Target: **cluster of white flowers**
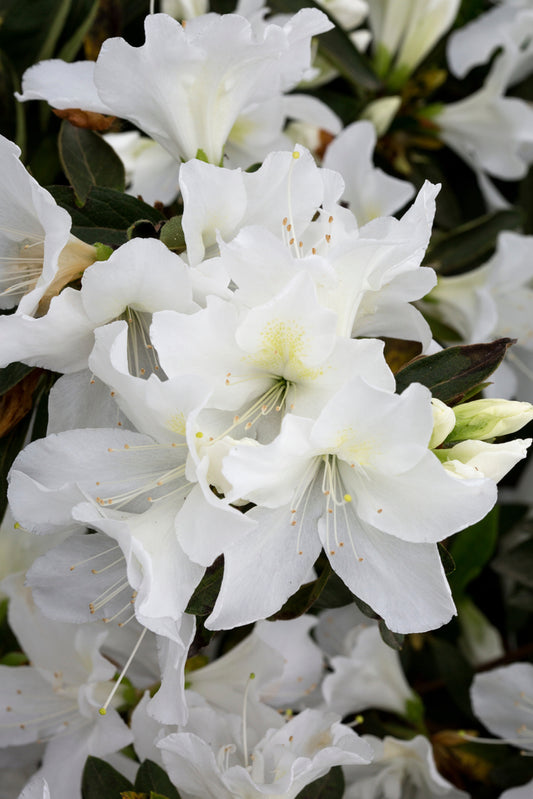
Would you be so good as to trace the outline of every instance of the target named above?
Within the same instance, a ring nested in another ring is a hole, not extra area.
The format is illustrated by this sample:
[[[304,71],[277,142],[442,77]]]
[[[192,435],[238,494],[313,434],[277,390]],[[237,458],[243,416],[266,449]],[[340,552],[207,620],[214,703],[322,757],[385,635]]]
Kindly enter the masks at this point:
[[[438,351],[423,312],[426,304],[468,342],[519,336],[516,359],[523,375],[531,348],[529,237],[503,233],[491,262],[464,276],[438,279],[432,267],[421,266],[429,242],[439,187],[427,181],[420,190],[372,165],[377,133],[368,119],[346,126],[319,99],[288,91],[315,77],[310,40],[333,25],[316,7],[266,22],[263,3],[240,3],[237,15],[212,14],[200,3],[177,1],[145,19],[146,44],[136,48],[117,38],[106,41],[96,62],[45,61],[27,70],[19,100],[45,99],[54,108],[119,116],[139,129],[106,137],[125,161],[132,193],[167,204],[181,196],[183,245],[172,250],[156,238],[133,238],[113,251],[73,237],[69,214],[26,172],[14,143],[0,139],[0,306],[0,367],[17,361],[61,373],[50,393],[48,435],[23,448],[10,472],[3,591],[9,598],[9,623],[30,664],[0,667],[0,746],[5,748],[6,771],[29,779],[20,799],[80,799],[83,768],[89,754],[106,760],[130,779],[139,763],[120,752],[131,743],[140,762],[148,758],[163,768],[184,799],[293,798],[335,766],[344,766],[346,797],[467,797],[437,772],[428,738],[360,737],[343,719],[373,707],[409,719],[420,701],[405,679],[397,653],[382,642],[377,624],[351,606],[286,621],[268,621],[300,587],[331,571],[396,634],[423,632],[445,625],[456,612],[437,544],[484,518],[497,501],[496,483],[525,455],[531,439],[509,438],[533,418],[528,402],[485,399],[448,407],[417,381],[400,392],[383,350],[386,337],[415,342],[423,356]],[[533,112],[524,102],[501,95],[528,67],[531,48],[517,39],[517,16],[533,14],[526,1],[502,4],[478,22],[502,33],[492,47],[502,47],[480,95],[434,113],[437,134],[475,169],[490,195],[487,174],[515,180],[533,160]],[[371,41],[378,72],[400,86],[454,21],[459,2],[368,2]],[[203,635],[255,623],[250,633],[225,654],[213,643],[199,656],[195,598],[224,562],[220,587],[202,622]],[[285,132],[289,118],[336,136],[321,162]],[[493,54],[486,39],[465,58],[462,38],[485,36],[473,25],[450,39],[450,64],[457,74]],[[350,28],[365,18],[366,3],[322,2]],[[517,396],[508,380],[497,396]],[[116,709],[132,708],[129,724]],[[487,130],[488,115],[503,125]]]

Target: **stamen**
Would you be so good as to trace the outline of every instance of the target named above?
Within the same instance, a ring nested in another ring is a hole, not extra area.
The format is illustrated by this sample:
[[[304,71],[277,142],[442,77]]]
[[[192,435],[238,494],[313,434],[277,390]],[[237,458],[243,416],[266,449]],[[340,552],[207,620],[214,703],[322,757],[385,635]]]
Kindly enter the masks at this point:
[[[255,673],[251,672],[249,676],[246,686],[243,699],[242,729],[243,750],[245,767],[247,767],[249,758],[248,755],[247,730],[246,718],[247,712],[247,699],[251,681],[255,679]]]
[[[122,670],[109,695],[105,703],[99,710],[100,715],[106,715],[108,707],[134,658],[140,646],[147,631],[147,628],[144,628],[141,633],[139,638],[134,648]]]

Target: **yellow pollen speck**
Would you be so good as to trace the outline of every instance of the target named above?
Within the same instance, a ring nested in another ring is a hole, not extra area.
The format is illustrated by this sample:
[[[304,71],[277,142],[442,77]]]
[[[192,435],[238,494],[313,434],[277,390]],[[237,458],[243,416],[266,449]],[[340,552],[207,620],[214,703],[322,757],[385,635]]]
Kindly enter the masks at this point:
[[[131,447],[127,444],[125,444],[124,447],[124,449],[128,449]]]
[[[300,153],[296,151],[293,151],[292,156],[295,160],[299,159],[300,155]]]
[[[196,438],[200,438],[199,439],[203,438],[203,432],[200,432],[200,431],[196,433]]]
[[[350,494],[345,494],[344,497],[343,496],[345,502],[351,502],[352,500],[352,498]]]
[[[113,449],[112,448],[108,448],[107,452],[108,451],[109,452],[113,452]]]
[[[15,529],[22,529],[20,523],[16,522],[15,521],[14,528]]]
[[[99,714],[103,716],[105,716],[107,712],[105,708],[103,707],[102,706],[99,710]]]

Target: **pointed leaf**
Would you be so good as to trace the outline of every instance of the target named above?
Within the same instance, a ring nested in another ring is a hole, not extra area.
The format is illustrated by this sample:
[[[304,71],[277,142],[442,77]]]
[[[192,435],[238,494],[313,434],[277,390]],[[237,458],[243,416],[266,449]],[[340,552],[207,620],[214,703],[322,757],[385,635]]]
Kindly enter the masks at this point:
[[[58,143],[60,159],[66,175],[75,192],[77,198],[80,203],[84,204],[93,186],[100,186],[114,189],[118,191],[125,191],[125,171],[123,163],[110,145],[98,134],[90,130],[74,126],[65,119],[61,125]]]
[[[308,785],[297,795],[297,799],[342,799],[345,788],[345,782],[342,770],[340,766],[335,766],[323,777]]]
[[[490,343],[449,347],[433,355],[416,359],[396,373],[397,392],[401,393],[410,383],[417,382],[428,387],[431,391],[433,396],[450,405],[454,405],[462,401],[467,393],[480,386],[502,361],[509,346],[516,342],[508,338],[502,338]]]
[[[492,556],[498,541],[498,507],[494,507],[483,520],[460,532],[452,538],[449,544],[450,553],[455,563],[455,570],[449,576],[449,583],[456,601],[465,590],[469,583],[479,575]]]
[[[278,620],[290,620],[299,617],[308,611],[319,597],[323,590],[328,580],[331,573],[331,567],[328,563],[317,580],[303,584],[287,601],[280,610],[267,619],[271,621]]]
[[[533,538],[522,542],[508,551],[502,553],[492,562],[491,566],[499,573],[511,578],[522,585],[533,588]]]
[[[0,395],[4,394],[22,380],[35,367],[28,366],[25,364],[15,362],[0,370]]]
[[[205,616],[211,613],[217,598],[222,581],[223,571],[223,560],[221,556],[207,569],[205,574],[193,594],[186,609],[186,612],[198,616]]]
[[[148,220],[156,224],[165,219],[159,211],[134,197],[109,188],[93,187],[82,209],[76,204],[75,195],[72,189],[64,186],[53,186],[48,189],[58,204],[68,211],[73,220],[72,234],[91,244],[99,242],[115,247],[122,245],[128,240],[127,232],[131,225],[140,220]]]
[[[430,243],[424,262],[426,265],[430,265],[441,275],[452,275],[460,273],[479,265],[489,258],[496,245],[498,234],[504,230],[515,229],[520,225],[521,215],[519,211],[514,209],[500,211],[483,216],[456,228],[451,232],[438,239],[435,243]]]
[[[167,797],[167,799],[180,799],[180,795],[162,768],[154,762],[146,759],[140,766],[137,774],[134,787],[137,792],[161,794]]]
[[[388,628],[383,619],[380,619],[378,623],[379,631],[383,642],[396,651],[400,651],[402,649],[405,638],[404,634],[393,632]]]
[[[133,785],[122,775],[106,762],[96,757],[90,756],[86,762],[82,777],[82,799],[117,799],[120,793],[133,790]]]

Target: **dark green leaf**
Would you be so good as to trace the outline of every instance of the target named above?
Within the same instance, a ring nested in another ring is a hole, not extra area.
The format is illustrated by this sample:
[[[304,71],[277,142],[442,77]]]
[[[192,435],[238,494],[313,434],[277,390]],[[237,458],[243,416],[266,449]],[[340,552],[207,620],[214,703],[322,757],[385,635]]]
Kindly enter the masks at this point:
[[[0,370],[0,395],[4,394],[24,378],[34,368],[21,363],[15,362],[1,369]]]
[[[89,243],[101,242],[111,246],[120,246],[127,241],[127,231],[130,226],[139,220],[148,220],[154,223],[161,222],[164,218],[159,211],[134,197],[108,188],[94,187],[91,191],[83,208],[76,205],[74,192],[71,188],[60,186],[53,186],[48,189],[58,204],[65,208],[71,215],[73,222],[72,233],[81,239]]]
[[[118,799],[122,791],[129,791],[133,790],[133,785],[122,775],[106,762],[96,757],[90,756],[86,762],[82,777],[82,799]]]
[[[514,341],[505,337],[490,343],[449,347],[433,355],[416,359],[396,373],[397,392],[401,393],[410,383],[417,382],[427,386],[431,391],[433,396],[450,405],[456,404],[462,401],[467,393],[484,382],[502,361],[508,348]]]
[[[182,226],[182,215],[178,216],[174,216],[164,224],[160,232],[160,239],[170,250],[181,250],[185,249],[185,239]]]
[[[70,122],[64,120],[60,129],[58,144],[60,159],[66,175],[75,192],[78,202],[84,204],[93,186],[98,186],[113,189],[120,192],[124,191],[125,185],[125,172],[123,163],[110,145],[98,134],[92,131],[73,126]]]
[[[442,679],[450,696],[462,712],[471,716],[469,689],[473,676],[473,670],[464,657],[454,645],[431,634],[428,638],[434,661],[435,671]]]
[[[288,620],[296,618],[304,614],[311,608],[322,592],[328,580],[331,573],[331,567],[328,562],[317,580],[303,585],[292,595],[278,612],[269,617],[269,621],[280,620]]]
[[[442,542],[438,542],[438,549],[442,565],[446,575],[450,575],[455,571],[456,565],[454,559],[447,548],[446,548]]]
[[[401,650],[403,646],[405,635],[391,631],[385,623],[383,619],[380,619],[378,623],[380,634],[383,641],[391,648],[397,651]]]
[[[512,606],[529,612],[533,612],[533,588],[521,586],[511,593],[508,598],[508,604]]]
[[[340,766],[335,766],[323,777],[308,785],[297,795],[297,799],[342,799],[344,794],[345,784],[343,773]]]
[[[498,509],[496,506],[483,520],[458,533],[450,540],[449,545],[450,554],[455,562],[455,570],[449,576],[449,583],[456,601],[464,592],[469,583],[479,575],[493,555],[498,539]]]
[[[221,557],[216,560],[214,564],[208,568],[204,576],[194,592],[186,609],[186,612],[197,616],[206,616],[212,611],[221,585],[223,574],[223,560]]]
[[[495,247],[497,238],[500,232],[511,229],[515,229],[520,225],[521,215],[519,211],[514,209],[500,211],[481,217],[456,228],[451,232],[440,238],[434,243],[430,243],[424,263],[432,266],[440,275],[451,275],[460,273],[477,266],[489,258]]]
[[[340,27],[336,26],[331,30],[318,36],[319,51],[334,68],[359,92],[362,88],[370,90],[378,90],[381,86],[381,82],[374,72],[366,58],[359,52],[346,33]],[[299,0],[269,0],[268,5],[272,12],[287,13],[293,14],[305,7],[319,8],[322,12],[329,16],[323,7],[319,7],[311,0],[306,0],[305,5]],[[333,23],[334,19],[330,17]]]
[[[367,617],[378,621],[381,617],[366,603],[357,596],[353,595],[353,600],[360,611]]]
[[[320,596],[315,603],[313,607],[314,612],[325,609],[329,609],[343,606],[351,603],[354,599],[352,593],[337,574],[332,572]]]
[[[16,457],[24,445],[25,440],[31,420],[31,414],[27,414],[9,433],[0,439],[0,519],[4,515],[7,505],[7,476],[13,462]]]
[[[162,794],[169,799],[181,799],[177,790],[173,785],[167,775],[159,765],[149,760],[145,760],[140,766],[136,778],[134,788],[138,792]]]
[[[10,666],[14,667],[24,665],[28,663],[28,658],[25,653],[18,651],[9,652],[3,656],[0,660],[0,665]]]
[[[515,580],[519,583],[533,589],[533,538],[519,544],[509,551],[502,553],[495,558],[491,565],[497,572],[505,575]]]

